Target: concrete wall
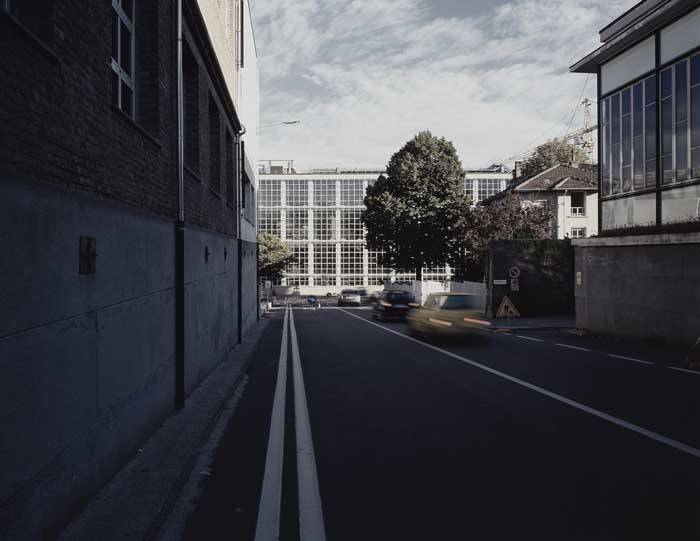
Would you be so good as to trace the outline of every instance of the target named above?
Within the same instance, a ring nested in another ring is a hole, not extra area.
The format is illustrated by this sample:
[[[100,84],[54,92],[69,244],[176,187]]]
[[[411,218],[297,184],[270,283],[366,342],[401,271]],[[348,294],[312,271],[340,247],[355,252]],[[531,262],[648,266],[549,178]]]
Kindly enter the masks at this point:
[[[226,236],[188,226],[185,232],[185,370],[186,391],[187,395],[222,361],[238,342],[238,324],[237,241]]]
[[[0,530],[8,529],[29,538],[36,528],[53,522],[98,488],[174,407],[174,226],[170,222],[114,204],[62,191],[50,186],[2,179],[0,191],[0,226],[3,250],[0,265],[0,401]],[[79,238],[82,234],[96,238],[97,273],[79,276]]]
[[[577,327],[595,332],[644,339],[660,339],[673,343],[692,345],[700,335],[700,283],[697,278],[700,267],[700,234],[687,235],[662,235],[654,237],[641,237],[594,239],[574,242],[577,279],[576,292],[576,315]]]
[[[2,179],[0,186],[0,238],[4,249],[0,264],[0,404],[0,529],[12,538],[35,538],[57,525],[100,488],[175,409],[175,225],[168,220],[89,195],[70,193],[48,184]],[[185,375],[187,395],[232,352],[240,339],[238,321],[238,241],[219,233],[188,227],[185,233]],[[242,243],[243,330],[246,334],[257,320],[255,243]],[[96,238],[97,266],[95,275],[79,275],[79,239],[82,235]]]
[[[244,336],[257,321],[259,311],[258,306],[258,299],[257,250],[257,243],[242,241],[241,252],[242,256],[242,272],[241,276],[242,282],[242,330]]]

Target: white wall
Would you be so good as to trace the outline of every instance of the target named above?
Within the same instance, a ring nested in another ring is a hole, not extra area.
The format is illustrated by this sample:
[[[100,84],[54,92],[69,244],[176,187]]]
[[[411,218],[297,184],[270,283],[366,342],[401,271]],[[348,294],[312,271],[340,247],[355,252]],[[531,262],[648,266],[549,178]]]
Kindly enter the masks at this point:
[[[585,216],[572,216],[571,211],[571,195],[568,193],[557,197],[557,238],[561,240],[567,237],[572,238],[571,232],[573,228],[586,228],[586,236],[589,237],[598,233],[598,193],[593,193],[586,195],[585,202]]]
[[[211,41],[224,75],[225,81],[234,105],[238,106],[238,81],[236,31],[237,25],[237,0],[196,0],[201,11]]]
[[[700,45],[700,8],[698,8],[666,28],[661,33],[660,43],[661,53],[661,62],[664,63],[673,59]]]
[[[249,0],[245,0],[244,19],[244,48],[243,67],[240,71],[240,90],[238,114],[247,131],[243,138],[246,150],[246,170],[254,187],[258,188],[257,175],[258,141],[260,92],[259,83],[258,61],[252,17]]]
[[[652,36],[601,66],[601,89],[603,95],[646,73],[654,69],[655,65],[655,38]]]

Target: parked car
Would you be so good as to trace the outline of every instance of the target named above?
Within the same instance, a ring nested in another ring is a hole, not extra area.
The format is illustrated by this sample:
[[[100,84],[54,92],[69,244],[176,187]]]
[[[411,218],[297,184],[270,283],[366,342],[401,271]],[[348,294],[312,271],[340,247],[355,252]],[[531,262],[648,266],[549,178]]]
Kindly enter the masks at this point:
[[[362,298],[359,291],[352,289],[343,289],[338,298],[338,306],[345,306],[350,305],[357,306],[361,306],[362,302]]]
[[[413,296],[409,291],[394,290],[389,291],[385,291],[374,305],[372,317],[376,319],[384,320],[393,319],[405,319],[409,311],[413,308],[419,306],[415,301]]]
[[[361,304],[366,305],[371,303],[370,299],[370,295],[367,289],[363,288],[358,288],[357,291],[360,296],[361,302]]]
[[[437,293],[429,295],[423,306],[408,313],[407,317],[410,334],[424,336],[458,336],[467,334],[476,329],[490,327],[491,323],[484,318],[483,297],[478,295],[455,293]]]

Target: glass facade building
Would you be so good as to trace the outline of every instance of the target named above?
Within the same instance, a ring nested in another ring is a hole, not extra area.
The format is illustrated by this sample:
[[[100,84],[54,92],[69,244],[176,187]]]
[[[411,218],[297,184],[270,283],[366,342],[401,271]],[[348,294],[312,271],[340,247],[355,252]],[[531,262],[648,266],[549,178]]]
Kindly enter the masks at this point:
[[[595,51],[575,65],[571,70],[598,74],[599,86],[600,164],[601,228],[603,232],[626,228],[667,225],[700,221],[700,30],[700,8],[666,20],[638,5],[639,15],[649,19],[647,27],[634,28],[638,35],[625,51],[621,44],[630,38],[620,31],[630,22],[623,16],[603,31],[608,49],[619,42],[621,51],[610,59],[606,47]]]
[[[297,261],[278,285],[320,287],[343,286],[382,286],[386,279],[393,278],[398,281],[416,279],[412,273],[395,273],[381,264],[381,253],[367,250],[365,232],[361,219],[366,188],[378,178],[382,171],[316,171],[308,173],[296,173],[289,167],[279,170],[269,167],[262,167],[259,174],[258,211],[259,231],[278,236],[291,246]],[[504,189],[511,174],[502,171],[484,170],[466,173],[465,192],[476,194],[477,202]],[[444,281],[451,277],[450,267],[423,268],[423,279]]]

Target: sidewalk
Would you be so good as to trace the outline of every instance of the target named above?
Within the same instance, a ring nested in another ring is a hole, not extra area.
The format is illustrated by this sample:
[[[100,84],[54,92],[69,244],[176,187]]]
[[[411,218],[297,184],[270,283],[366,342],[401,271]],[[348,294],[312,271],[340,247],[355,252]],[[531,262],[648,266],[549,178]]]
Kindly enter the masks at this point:
[[[541,317],[519,318],[494,318],[489,321],[492,323],[491,330],[495,331],[504,330],[552,330],[573,329],[576,327],[575,316],[570,316]]]
[[[249,336],[233,351],[230,359],[223,362],[206,378],[188,398],[184,409],[175,413],[155,432],[133,458],[114,478],[59,535],[59,540],[123,540],[127,539],[140,540],[156,538],[196,464],[200,450],[222,418],[231,414],[239,389],[244,382],[247,368],[254,356],[261,338],[270,324],[270,319],[263,319],[252,330]]]

